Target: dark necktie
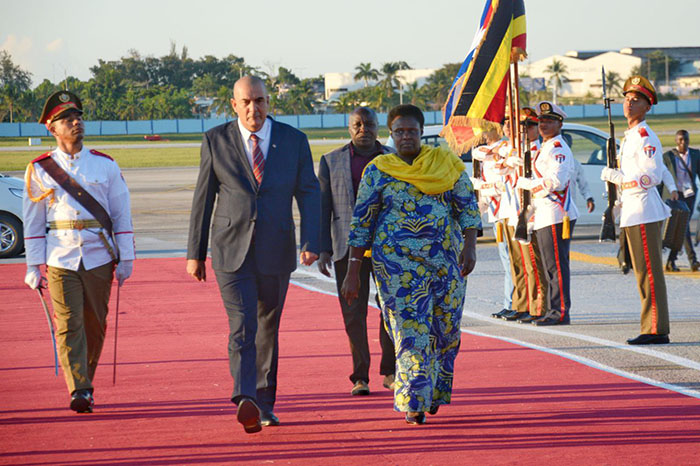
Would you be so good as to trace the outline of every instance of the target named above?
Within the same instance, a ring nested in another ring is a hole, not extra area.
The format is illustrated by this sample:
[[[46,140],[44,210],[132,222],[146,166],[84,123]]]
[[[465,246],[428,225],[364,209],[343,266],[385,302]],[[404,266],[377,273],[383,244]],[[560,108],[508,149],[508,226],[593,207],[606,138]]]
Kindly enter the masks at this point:
[[[251,134],[252,146],[253,170],[254,175],[258,185],[261,183],[264,169],[265,161],[262,151],[258,143],[259,138],[256,134]]]

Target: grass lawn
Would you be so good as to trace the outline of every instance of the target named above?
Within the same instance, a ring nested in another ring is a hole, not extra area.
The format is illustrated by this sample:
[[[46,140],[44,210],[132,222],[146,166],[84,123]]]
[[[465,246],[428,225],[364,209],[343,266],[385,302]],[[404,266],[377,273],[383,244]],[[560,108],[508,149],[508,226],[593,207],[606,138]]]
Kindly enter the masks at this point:
[[[174,134],[162,135],[168,141],[148,143],[153,145],[153,149],[112,149],[105,151],[116,160],[122,168],[170,166],[195,166],[199,164],[199,148],[159,148],[158,145],[168,142],[200,142],[202,135],[196,134]],[[666,116],[651,116],[647,120],[659,137],[665,151],[675,146],[675,133],[679,128],[690,131],[691,147],[700,147],[700,114],[683,114]],[[0,172],[24,170],[27,164],[34,158],[41,154],[41,150],[27,152],[21,151],[0,152]],[[85,140],[88,147],[98,144],[130,144],[145,143],[142,135],[125,135],[121,136],[90,136]],[[335,128],[331,129],[304,129],[310,139],[327,139],[348,138],[348,133],[346,128]],[[318,161],[323,154],[337,147],[339,144],[312,144],[311,148],[314,160]],[[585,124],[599,128],[607,132],[608,126],[607,119],[570,119],[572,123]],[[0,146],[8,147],[15,146],[23,146],[27,144],[27,138],[0,138]],[[614,120],[617,139],[621,139],[627,122],[620,117]],[[388,136],[388,130],[382,129],[378,138],[383,142]],[[56,144],[52,138],[42,138],[42,145]]]
[[[179,166],[199,166],[200,148],[156,148],[150,149],[110,149],[105,152],[116,160],[121,168],[154,167]],[[11,152],[0,152],[0,174],[12,171],[23,171],[29,162],[38,156],[42,152],[9,151]],[[322,155],[336,148],[339,144],[317,145],[311,145],[312,155],[315,161],[319,161]],[[89,142],[85,144],[89,147]]]

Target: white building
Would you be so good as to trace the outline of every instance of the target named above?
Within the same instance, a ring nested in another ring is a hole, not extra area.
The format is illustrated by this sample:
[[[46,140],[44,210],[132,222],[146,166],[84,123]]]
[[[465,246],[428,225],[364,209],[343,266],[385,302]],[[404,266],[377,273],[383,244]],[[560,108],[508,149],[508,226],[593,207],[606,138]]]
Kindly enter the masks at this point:
[[[572,51],[562,55],[557,55],[549,57],[521,66],[521,72],[535,78],[544,78],[551,91],[551,75],[545,71],[556,60],[560,61],[566,68],[566,75],[569,79],[558,90],[558,95],[564,98],[563,104],[566,97],[583,96],[589,93],[594,96],[602,96],[602,80],[601,67],[605,68],[606,73],[615,72],[620,76],[623,82],[629,76],[634,68],[642,65],[642,59],[636,56],[611,51],[605,52],[582,52]]]
[[[365,84],[364,80],[356,81],[354,78],[355,72],[347,72],[345,73],[327,73],[324,75],[325,83],[325,99],[328,101],[335,100],[341,95],[345,93],[363,88]],[[435,69],[412,69],[410,70],[398,70],[397,75],[403,84],[406,85],[418,82],[419,87],[425,84],[426,79],[436,71]],[[377,80],[370,80],[367,85],[377,85]]]

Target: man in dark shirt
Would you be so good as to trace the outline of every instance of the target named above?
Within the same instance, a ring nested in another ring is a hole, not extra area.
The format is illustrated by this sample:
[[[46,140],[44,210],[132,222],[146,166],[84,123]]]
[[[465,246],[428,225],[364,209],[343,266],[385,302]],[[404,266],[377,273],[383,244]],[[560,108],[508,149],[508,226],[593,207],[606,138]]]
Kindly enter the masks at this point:
[[[363,258],[361,266],[361,276],[362,284],[358,298],[350,305],[339,293],[348,267],[348,249],[347,242],[352,215],[359,185],[364,168],[377,155],[393,151],[377,141],[378,123],[376,114],[371,108],[359,107],[352,112],[349,123],[351,142],[323,156],[320,162],[318,176],[321,188],[321,251],[318,262],[320,272],[330,277],[329,267],[334,267],[338,294],[353,361],[353,371],[349,378],[353,384],[351,395],[368,395],[370,356],[367,334],[367,319],[371,262],[369,258]],[[393,389],[395,362],[393,343],[385,328],[384,323],[380,322],[379,338],[382,351],[380,374],[384,375],[383,386],[389,389]]]

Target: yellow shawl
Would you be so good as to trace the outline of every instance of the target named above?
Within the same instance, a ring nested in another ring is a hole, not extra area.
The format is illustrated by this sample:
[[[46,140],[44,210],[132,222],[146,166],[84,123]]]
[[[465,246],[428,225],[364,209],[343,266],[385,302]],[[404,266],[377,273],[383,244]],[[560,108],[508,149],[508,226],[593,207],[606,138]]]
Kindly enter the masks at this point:
[[[423,145],[420,152],[410,165],[405,162],[395,154],[385,154],[377,156],[372,162],[379,170],[392,176],[397,179],[414,185],[422,192],[429,195],[441,194],[453,188],[460,175],[465,169],[465,164],[458,157],[448,150],[440,147],[432,147]]]

